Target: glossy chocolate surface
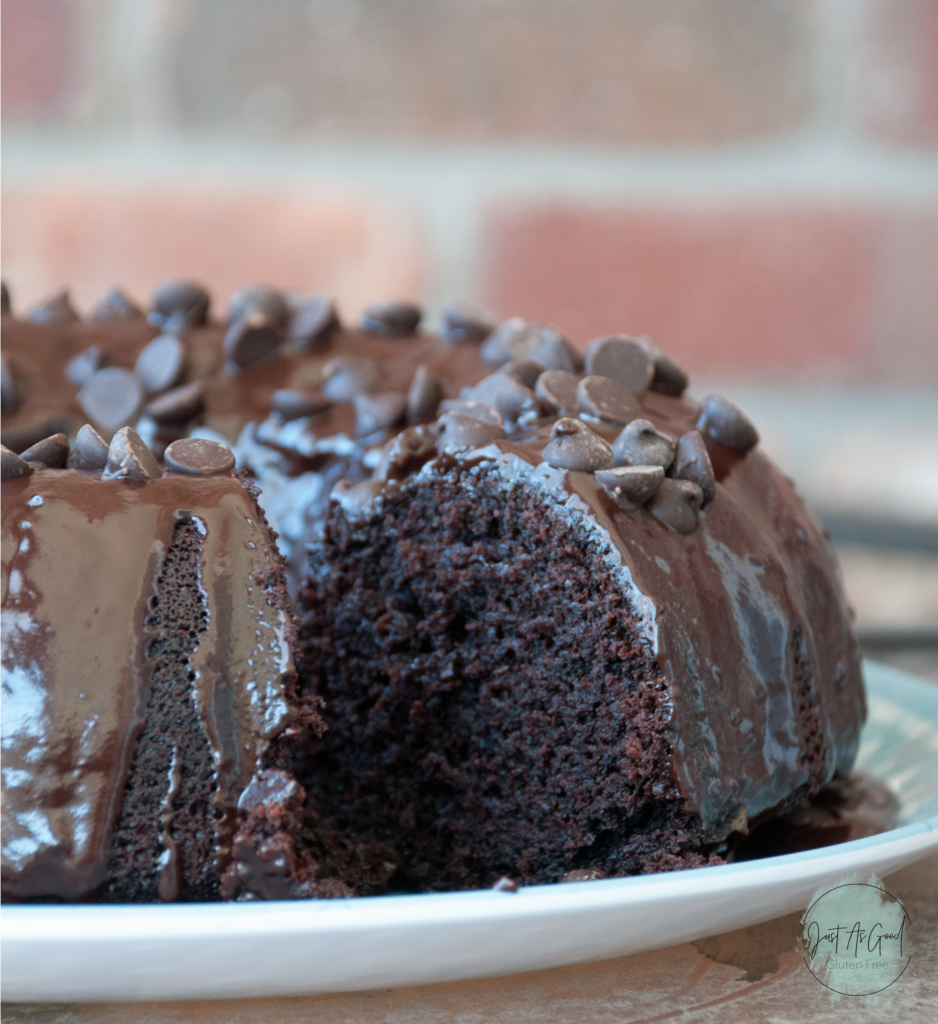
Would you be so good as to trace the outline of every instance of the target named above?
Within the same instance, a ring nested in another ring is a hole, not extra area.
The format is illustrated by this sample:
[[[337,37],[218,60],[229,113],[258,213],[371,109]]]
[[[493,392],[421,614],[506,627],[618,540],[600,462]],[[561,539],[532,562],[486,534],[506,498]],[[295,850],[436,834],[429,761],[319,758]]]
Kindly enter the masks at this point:
[[[146,616],[160,566],[181,516],[193,517],[203,534],[200,585],[208,612],[208,628],[192,658],[193,693],[216,763],[216,799],[222,812],[217,829],[217,847],[224,851],[234,831],[237,803],[270,741],[290,724],[292,712],[284,690],[293,671],[285,614],[270,606],[254,574],[268,569],[273,555],[249,494],[235,475],[198,478],[170,475],[144,483],[109,481],[72,470],[44,470],[2,484],[3,726],[3,897],[23,900],[37,896],[79,899],[90,895],[107,879],[113,826],[120,810],[134,745],[143,728],[150,673]]]

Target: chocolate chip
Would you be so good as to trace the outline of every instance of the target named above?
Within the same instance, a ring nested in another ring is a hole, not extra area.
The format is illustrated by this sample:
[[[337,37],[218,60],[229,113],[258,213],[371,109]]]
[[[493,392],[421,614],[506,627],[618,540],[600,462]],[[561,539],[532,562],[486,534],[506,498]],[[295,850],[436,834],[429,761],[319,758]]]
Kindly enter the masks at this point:
[[[68,290],[63,289],[35,306],[27,312],[26,319],[35,323],[50,324],[58,324],[77,321],[79,317],[71,304]]]
[[[537,420],[542,411],[540,401],[531,389],[519,383],[516,379],[501,373],[496,373],[484,378],[463,395],[469,400],[489,404],[499,411],[507,424],[528,424]]]
[[[384,489],[386,483],[376,479],[370,479],[357,484],[353,484],[346,480],[340,480],[334,485],[330,494],[330,499],[338,505],[348,519],[358,519],[367,515],[371,510],[376,499]]]
[[[579,354],[558,330],[547,325],[528,322],[521,318],[512,318],[499,326],[490,336],[482,347],[481,356],[489,363],[500,365],[510,360],[532,359],[547,369],[557,369],[575,372],[582,368],[582,360]]]
[[[65,434],[58,433],[46,438],[20,453],[21,458],[39,468],[60,469],[65,467],[69,454],[69,442]]]
[[[208,476],[226,473],[235,468],[235,457],[230,448],[223,444],[203,438],[184,438],[173,442],[165,449],[164,460],[168,471],[195,476]]]
[[[630,510],[634,510],[643,505],[653,497],[664,478],[664,468],[656,465],[644,465],[640,466],[625,466],[597,472],[595,476],[598,483],[614,494],[621,505]]]
[[[545,447],[542,456],[543,460],[553,467],[569,470],[594,472],[613,468],[614,462],[611,446],[584,423],[579,420],[571,418],[561,418],[553,425],[550,443]]]
[[[677,364],[666,355],[646,336],[638,339],[638,343],[646,350],[653,362],[654,370],[654,376],[650,386],[650,390],[678,397],[685,391],[689,383],[687,375]]]
[[[668,435],[658,430],[651,421],[644,419],[637,419],[630,422],[619,435],[613,444],[613,450],[617,466],[660,466],[665,470],[673,463],[675,455],[675,443]]]
[[[633,393],[617,382],[603,376],[588,376],[579,381],[577,392],[579,409],[583,413],[611,423],[624,425],[640,415],[640,407]]]
[[[491,887],[493,891],[515,893],[518,891],[518,885],[514,880],[507,876],[501,876]]]
[[[349,356],[330,359],[323,367],[323,375],[325,380],[321,391],[335,402],[351,402],[356,395],[373,392],[379,385],[383,375],[380,365],[373,360]]]
[[[108,445],[91,425],[86,424],[81,427],[71,448],[66,465],[72,469],[84,471],[103,471],[107,465],[108,457]]]
[[[654,364],[645,348],[635,339],[622,335],[613,335],[592,340],[586,350],[586,372],[590,375],[604,376],[616,381],[634,393],[638,393],[647,390],[654,376]]]
[[[0,353],[0,411],[6,414],[10,414],[16,412],[19,406],[19,399],[15,376],[12,369],[8,363],[4,354]]]
[[[25,477],[33,473],[33,467],[27,462],[11,451],[5,445],[0,445],[0,478],[4,480]]]
[[[106,365],[107,360],[99,346],[93,344],[67,362],[65,370],[66,377],[74,387],[81,388],[91,375]]]
[[[161,393],[176,384],[183,372],[184,352],[182,343],[178,337],[164,334],[157,337],[147,344],[140,353],[136,361],[134,370],[141,381],[147,394],[151,396]]]
[[[486,315],[461,305],[453,304],[445,307],[442,313],[442,325],[440,333],[442,339],[450,343],[481,342],[491,334],[495,328],[494,324]]]
[[[107,432],[115,430],[135,420],[143,403],[144,397],[142,386],[137,377],[125,368],[107,367],[94,372],[85,382],[78,394],[78,401],[88,418]]]
[[[289,326],[288,336],[300,350],[306,351],[325,341],[340,328],[340,322],[332,299],[324,295],[314,295],[303,299],[296,308]]]
[[[9,314],[11,311],[11,302],[9,290],[5,282],[0,281],[0,313],[5,314]]]
[[[513,378],[527,388],[534,389],[536,382],[545,369],[541,364],[530,359],[518,359],[509,361],[499,368],[499,372]]]
[[[205,288],[195,282],[183,280],[172,280],[160,285],[152,295],[152,310],[148,317],[149,322],[161,328],[167,333],[173,333],[206,323],[211,298]]]
[[[697,430],[682,435],[677,444],[675,458],[669,474],[674,478],[688,480],[696,484],[701,488],[704,506],[713,501],[716,495],[715,478],[710,458],[703,439]]]
[[[120,320],[131,320],[143,317],[143,311],[117,287],[110,290],[92,314],[92,319],[101,322]]]
[[[113,437],[108,448],[107,463],[101,479],[108,480],[118,479],[136,481],[144,481],[161,478],[162,472],[153,454],[139,435],[131,427],[123,427]]]
[[[377,394],[360,394],[355,396],[354,402],[356,417],[356,436],[363,437],[397,425],[404,417],[407,401],[405,395],[399,392],[386,392]]]
[[[401,337],[415,333],[420,322],[422,314],[420,307],[414,304],[405,302],[383,302],[370,304],[364,312],[360,320],[360,328],[368,332],[393,337]]]
[[[198,416],[204,411],[205,406],[203,385],[198,380],[168,391],[145,406],[144,413],[161,426],[181,426]]]
[[[438,432],[437,446],[441,450],[452,446],[461,447],[482,447],[506,436],[504,428],[496,424],[457,412],[446,412],[437,420]]]
[[[320,414],[331,408],[333,403],[323,395],[287,389],[279,389],[273,392],[270,402],[271,410],[280,415],[284,422]]]
[[[454,413],[472,417],[504,428],[504,417],[495,407],[487,403],[465,399],[457,399],[455,400],[445,400],[440,403],[439,411],[441,415],[447,413]]]
[[[439,405],[443,397],[443,386],[441,378],[430,372],[427,366],[422,365],[416,370],[407,394],[407,422],[411,424],[423,423],[436,417]]]
[[[382,453],[381,460],[374,474],[375,478],[383,481],[403,479],[420,469],[427,461],[435,456],[437,448],[437,440],[429,427],[417,426],[407,428],[387,443]]]
[[[241,287],[230,296],[227,309],[229,322],[239,320],[253,313],[261,313],[277,331],[285,329],[290,319],[290,310],[286,300],[282,294],[269,286],[263,284],[253,283]]]
[[[738,452],[743,454],[755,447],[759,440],[759,435],[752,423],[737,407],[721,396],[711,395],[703,399],[697,423],[697,429],[702,433]]]
[[[226,332],[223,344],[223,352],[227,371],[231,373],[249,369],[261,363],[273,355],[282,343],[283,339],[273,322],[261,312],[250,312],[231,324]]]
[[[670,528],[682,534],[694,533],[698,525],[698,515],[703,505],[703,492],[698,485],[690,481],[665,478],[660,484],[651,506],[652,514]]]
[[[534,388],[535,393],[549,409],[557,414],[575,416],[579,408],[577,390],[579,379],[576,374],[561,370],[548,370],[539,375]]]

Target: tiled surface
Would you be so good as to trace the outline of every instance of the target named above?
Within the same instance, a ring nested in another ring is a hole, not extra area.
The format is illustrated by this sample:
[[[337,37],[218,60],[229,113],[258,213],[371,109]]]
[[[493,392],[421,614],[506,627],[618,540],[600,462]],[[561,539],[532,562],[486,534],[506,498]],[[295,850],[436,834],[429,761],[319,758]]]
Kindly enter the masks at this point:
[[[931,1024],[938,1001],[938,856],[934,855],[886,879],[887,890],[903,902],[911,918],[912,963],[885,996],[836,1001],[807,971],[795,947],[798,913],[737,932],[610,961],[495,979],[415,988],[306,998],[163,1004],[71,1006],[4,1006],[4,1024],[176,1024],[187,1021],[202,1024],[380,1024],[471,1024],[493,1020],[509,1024],[641,1024],[678,1020],[686,1024],[831,1024],[900,1021],[904,1024]]]

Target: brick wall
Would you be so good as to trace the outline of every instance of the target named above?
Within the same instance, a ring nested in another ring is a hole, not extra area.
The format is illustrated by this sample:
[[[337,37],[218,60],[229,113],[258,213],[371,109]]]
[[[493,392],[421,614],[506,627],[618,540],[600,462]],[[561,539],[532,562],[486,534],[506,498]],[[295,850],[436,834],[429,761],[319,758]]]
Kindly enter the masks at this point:
[[[434,312],[451,297],[560,324],[580,343],[603,331],[647,332],[695,370],[777,381],[938,382],[938,0],[336,0],[3,0],[3,268],[20,307],[66,282],[84,307],[118,281],[143,298],[159,279],[178,272],[200,276],[222,297],[248,278],[334,293],[349,316],[374,297],[418,297]]]

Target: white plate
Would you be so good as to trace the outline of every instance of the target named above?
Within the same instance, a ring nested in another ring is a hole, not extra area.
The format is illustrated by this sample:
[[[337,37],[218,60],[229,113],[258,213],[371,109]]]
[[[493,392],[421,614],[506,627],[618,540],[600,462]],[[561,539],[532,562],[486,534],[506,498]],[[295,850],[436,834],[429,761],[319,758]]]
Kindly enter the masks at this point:
[[[885,876],[938,848],[938,687],[884,666],[865,663],[871,715],[865,731],[857,768],[891,787],[901,801],[900,827],[878,836],[816,850],[726,866],[631,878],[523,888],[518,894],[482,892],[301,902],[117,906],[4,906],[2,913],[2,987],[5,1001],[81,1001],[170,1000],[294,995],[403,986],[507,974],[614,957],[752,925],[806,907],[818,887],[850,877]]]

